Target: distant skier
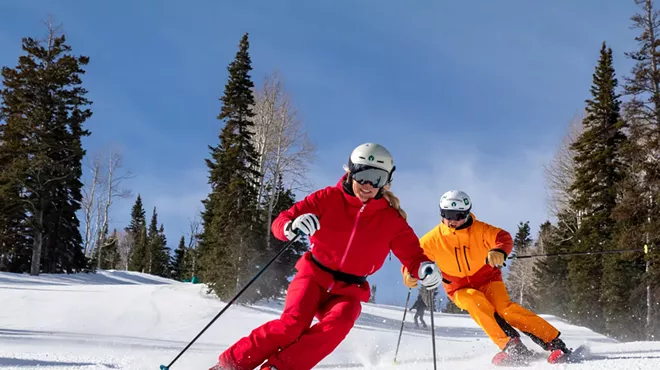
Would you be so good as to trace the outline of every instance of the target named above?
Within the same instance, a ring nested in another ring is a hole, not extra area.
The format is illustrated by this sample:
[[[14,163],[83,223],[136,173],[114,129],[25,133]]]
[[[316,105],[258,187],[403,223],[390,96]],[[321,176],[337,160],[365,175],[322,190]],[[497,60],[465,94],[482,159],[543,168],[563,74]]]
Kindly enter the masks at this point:
[[[297,233],[308,234],[312,248],[299,259],[296,265],[297,272],[289,286],[283,312],[280,318],[266,323],[232,345],[219,356],[219,363],[210,369],[234,370],[253,369],[304,370],[311,369],[334,350],[344,339],[353,327],[361,312],[361,303],[370,299],[370,287],[366,277],[381,269],[390,249],[415,278],[422,277],[421,284],[430,289],[435,289],[440,284],[441,276],[437,266],[426,257],[412,228],[407,224],[405,212],[400,208],[398,199],[389,190],[395,168],[391,154],[382,145],[367,143],[356,147],[350,155],[346,172],[336,186],[329,186],[313,193],[281,213],[272,223],[272,233],[279,239],[284,241],[293,239]],[[320,321],[311,326],[314,316]]]
[[[529,336],[544,349],[551,351],[548,362],[559,362],[564,354],[571,352],[559,337],[560,332],[548,322],[534,313],[511,301],[504,283],[500,269],[513,247],[511,235],[506,231],[477,220],[471,212],[472,204],[469,196],[464,191],[452,190],[443,194],[440,200],[441,223],[422,237],[420,243],[427,256],[436,262],[443,275],[443,286],[449,297],[459,308],[466,310],[501,350],[493,359],[494,364],[524,363],[536,354],[522,343],[519,333],[510,326],[514,326]],[[409,274],[406,268],[402,267],[404,284],[409,287],[417,287],[417,280]]]
[[[414,321],[417,329],[421,329],[418,322],[418,318],[421,323],[424,330],[428,328],[426,324],[423,319],[424,313],[428,306],[425,301],[428,300],[428,293],[425,293],[425,288],[420,288],[419,293],[416,300],[410,308],[411,313],[414,309],[415,311]]]

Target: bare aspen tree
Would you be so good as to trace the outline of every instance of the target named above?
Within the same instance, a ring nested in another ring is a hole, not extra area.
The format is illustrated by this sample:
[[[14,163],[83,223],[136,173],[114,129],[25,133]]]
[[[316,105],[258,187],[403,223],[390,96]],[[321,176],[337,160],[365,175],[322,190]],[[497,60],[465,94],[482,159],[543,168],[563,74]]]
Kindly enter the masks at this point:
[[[575,152],[571,149],[571,145],[575,142],[583,130],[582,121],[585,115],[584,111],[582,114],[576,114],[571,121],[567,130],[553,158],[548,165],[544,165],[544,174],[546,186],[549,193],[548,206],[550,211],[553,216],[557,216],[562,213],[574,217],[575,225],[579,225],[579,211],[571,209],[570,201],[572,197],[572,193],[570,189],[575,180],[575,164],[574,160]],[[572,223],[565,222],[565,218],[558,218],[562,225],[576,233],[576,231]]]
[[[265,78],[262,90],[255,91],[254,122],[254,137],[255,145],[260,155],[259,170],[260,175],[259,204],[267,200],[266,234],[268,239],[274,204],[277,202],[277,189],[281,186],[288,189],[299,190],[307,190],[312,187],[306,174],[313,159],[315,150],[296,115],[296,111],[292,106],[290,97],[285,93],[283,81],[279,74],[276,72]]]
[[[82,207],[84,212],[85,222],[85,234],[83,242],[83,250],[85,255],[89,256],[93,247],[93,240],[96,240],[97,221],[99,216],[96,190],[100,186],[101,176],[101,170],[102,166],[98,154],[86,164],[87,169],[91,172],[92,176],[90,181],[86,183],[82,190],[83,192]]]
[[[99,226],[97,234],[97,247],[101,248],[105,234],[108,230],[110,209],[115,198],[127,198],[132,196],[131,190],[121,188],[121,183],[125,180],[133,177],[131,171],[126,171],[122,173],[117,172],[122,168],[122,156],[119,149],[111,149],[107,159],[107,176],[102,180],[103,194],[104,199],[99,201],[99,205],[101,205],[102,209],[99,215]]]
[[[102,226],[103,220],[101,216],[103,212],[104,206],[104,200],[103,191],[101,188],[101,192],[97,195],[95,205],[95,216],[93,226],[92,228],[94,233],[93,240],[93,245],[90,245],[90,250],[89,252],[92,256],[93,251],[97,249],[101,244],[104,233],[104,230],[102,230]],[[100,187],[104,187],[103,183],[101,183]]]
[[[89,197],[85,202],[85,219],[88,223],[85,227],[85,243],[87,255],[91,255],[93,249],[99,249],[103,247],[105,236],[108,232],[110,220],[110,210],[116,198],[127,198],[132,196],[131,191],[120,187],[122,182],[133,177],[130,171],[118,172],[122,167],[122,158],[121,151],[115,148],[110,150],[105,159],[100,159],[100,155],[97,154],[91,167],[94,175],[92,179],[92,183],[86,186],[91,189],[88,191]],[[93,195],[98,192],[96,196]]]
[[[128,270],[129,263],[132,252],[135,246],[135,240],[133,234],[124,230],[118,231],[117,242],[117,248],[120,260],[120,264],[124,270]]]
[[[101,269],[103,254],[103,249],[109,246],[110,246],[118,241],[118,237],[117,233],[113,233],[110,237],[106,238],[103,238],[100,243],[97,252],[97,269]]]
[[[276,117],[277,94],[281,87],[280,81],[269,76],[265,80],[262,90],[255,91],[255,104],[253,108],[254,115],[254,132],[253,138],[255,149],[259,156],[258,172],[260,176],[259,183],[259,188],[257,198],[257,206],[260,206],[265,192],[266,182],[266,163],[270,149],[270,138],[273,134]]]
[[[553,215],[556,215],[570,207],[569,203],[571,196],[570,188],[574,181],[575,175],[574,151],[570,147],[577,139],[583,130],[582,121],[584,114],[574,116],[569,125],[568,129],[561,142],[559,147],[549,165],[544,166],[544,171],[545,179],[550,191],[549,208]]]

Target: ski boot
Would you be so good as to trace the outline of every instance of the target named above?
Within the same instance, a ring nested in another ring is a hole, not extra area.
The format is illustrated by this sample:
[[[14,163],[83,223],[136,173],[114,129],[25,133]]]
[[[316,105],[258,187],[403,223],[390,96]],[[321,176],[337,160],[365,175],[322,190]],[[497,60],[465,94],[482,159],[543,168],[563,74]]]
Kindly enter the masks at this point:
[[[550,354],[547,359],[548,363],[556,364],[563,363],[574,363],[579,362],[586,359],[589,355],[589,349],[587,346],[583,345],[574,350],[573,349],[569,349],[563,341],[557,337],[549,343],[547,345]]]
[[[567,348],[566,344],[558,337],[547,344],[548,351],[550,351],[550,355],[548,357],[548,363],[561,363],[565,361],[567,355],[571,353],[571,350]]]
[[[503,350],[495,355],[491,361],[493,365],[500,366],[514,366],[527,365],[531,359],[536,358],[536,352],[528,349],[524,344],[519,337],[513,337],[507,344]]]

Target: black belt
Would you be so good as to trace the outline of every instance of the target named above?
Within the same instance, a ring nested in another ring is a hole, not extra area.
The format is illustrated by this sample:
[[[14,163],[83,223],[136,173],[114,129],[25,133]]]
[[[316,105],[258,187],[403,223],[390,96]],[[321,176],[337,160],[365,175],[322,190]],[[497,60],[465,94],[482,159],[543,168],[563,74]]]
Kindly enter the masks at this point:
[[[311,259],[320,269],[333,275],[334,279],[338,281],[344,282],[350,284],[363,284],[367,282],[367,278],[364,276],[360,276],[344,273],[339,271],[333,270],[323,265],[312,255]]]

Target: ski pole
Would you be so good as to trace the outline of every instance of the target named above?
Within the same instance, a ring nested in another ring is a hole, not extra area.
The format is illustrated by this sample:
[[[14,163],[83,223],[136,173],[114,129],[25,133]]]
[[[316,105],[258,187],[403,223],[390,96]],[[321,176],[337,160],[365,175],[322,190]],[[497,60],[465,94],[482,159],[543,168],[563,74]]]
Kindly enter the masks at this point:
[[[296,241],[301,234],[296,234],[296,236],[285,245],[246,285],[241,289],[219,313],[206,325],[182,351],[166,366],[164,365],[160,365],[160,370],[168,370],[179,358],[218,318],[241,296],[247,289],[251,284],[255,282],[262,273],[281,255]]]
[[[399,347],[402,335],[405,320],[407,311],[408,309],[408,304],[411,294],[411,292],[412,288],[409,288],[404,308],[403,318],[401,324],[400,331],[396,348],[393,362],[396,364],[396,358],[398,354]]]
[[[648,253],[648,248],[646,247],[644,248],[621,250],[594,251],[578,252],[555,253],[541,254],[529,255],[525,255],[519,256],[514,254],[508,257],[507,256],[507,260],[516,259],[523,259],[543,257],[560,257],[564,256],[587,255],[614,254],[618,253],[635,252],[643,252]],[[486,258],[484,263],[488,264],[488,258]],[[505,262],[502,266],[506,266]]]
[[[544,254],[528,255],[519,256],[515,255],[510,256],[508,259],[523,259],[527,258],[548,257],[562,256],[583,255],[590,255],[623,253],[630,252],[647,252],[647,249],[643,248],[638,249],[618,250],[597,251],[577,252],[555,253]]]
[[[437,370],[436,352],[435,331],[434,319],[435,297],[435,290],[426,290],[430,296],[429,303],[430,308],[431,328],[432,340],[433,362],[434,370]]]

